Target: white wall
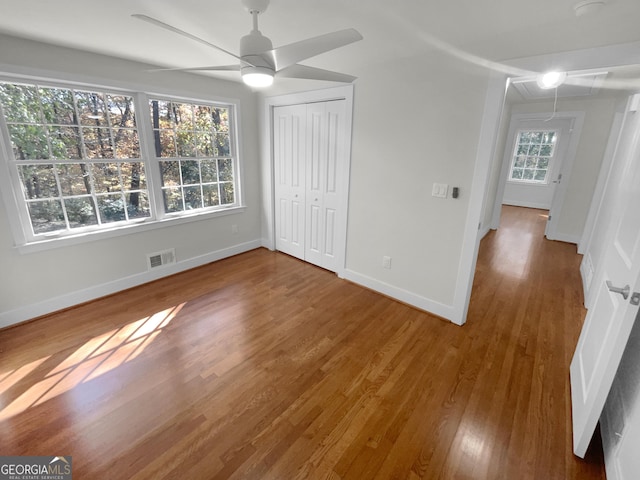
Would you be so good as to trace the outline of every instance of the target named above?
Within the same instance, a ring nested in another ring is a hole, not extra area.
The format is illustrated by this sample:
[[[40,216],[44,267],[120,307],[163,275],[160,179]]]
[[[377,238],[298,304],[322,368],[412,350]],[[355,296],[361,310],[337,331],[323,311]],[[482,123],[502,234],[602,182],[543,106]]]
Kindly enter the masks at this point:
[[[241,213],[71,246],[23,254],[15,247],[10,231],[5,205],[0,203],[0,264],[2,268],[0,279],[0,327],[153,279],[147,271],[146,254],[175,246],[178,265],[153,275],[171,273],[260,245],[260,198],[257,102],[255,95],[241,84],[182,73],[147,73],[145,65],[0,35],[0,71],[7,73],[24,73],[45,72],[49,77],[80,80],[100,84],[203,99],[238,99],[240,103],[241,152],[243,165],[243,191],[246,210]],[[232,235],[231,225],[237,225],[239,232]]]
[[[520,206],[532,208],[536,208],[548,210],[551,206],[552,197],[547,192],[548,185],[525,184],[513,182],[507,182],[506,184],[502,203],[508,205]]]
[[[474,169],[489,72],[475,68],[439,53],[432,53],[418,58],[405,58],[357,73],[353,134],[347,253],[348,278],[387,292],[437,313],[447,311],[439,306],[452,306],[462,248],[463,234],[469,206],[469,195]],[[431,197],[433,182],[460,187],[459,199]],[[382,256],[391,256],[391,269],[382,268]]]

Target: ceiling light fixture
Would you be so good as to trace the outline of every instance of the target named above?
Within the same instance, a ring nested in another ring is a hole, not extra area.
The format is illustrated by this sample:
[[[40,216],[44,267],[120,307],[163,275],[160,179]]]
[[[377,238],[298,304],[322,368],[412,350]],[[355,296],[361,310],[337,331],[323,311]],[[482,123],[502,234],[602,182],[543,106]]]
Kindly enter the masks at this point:
[[[540,75],[537,78],[537,85],[542,89],[549,89],[556,88],[563,84],[567,76],[566,72],[551,71]]]
[[[273,83],[274,78],[273,73],[267,70],[260,67],[244,67],[242,73],[242,79],[244,83],[248,86],[255,88],[265,88],[271,86]]]
[[[601,0],[584,0],[577,3],[573,5],[574,12],[576,16],[580,16],[587,15],[594,13],[602,9],[605,5],[605,1]]]

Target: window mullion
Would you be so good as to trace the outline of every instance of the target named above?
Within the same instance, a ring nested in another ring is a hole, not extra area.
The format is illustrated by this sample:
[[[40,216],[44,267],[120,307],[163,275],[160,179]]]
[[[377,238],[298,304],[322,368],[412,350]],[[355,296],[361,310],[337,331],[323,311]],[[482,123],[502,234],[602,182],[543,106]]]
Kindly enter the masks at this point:
[[[136,122],[140,143],[141,159],[144,165],[149,195],[149,200],[152,219],[163,219],[165,216],[161,186],[160,164],[155,154],[155,148],[153,132],[149,112],[149,100],[147,95],[143,93],[138,93],[134,98],[136,114]]]

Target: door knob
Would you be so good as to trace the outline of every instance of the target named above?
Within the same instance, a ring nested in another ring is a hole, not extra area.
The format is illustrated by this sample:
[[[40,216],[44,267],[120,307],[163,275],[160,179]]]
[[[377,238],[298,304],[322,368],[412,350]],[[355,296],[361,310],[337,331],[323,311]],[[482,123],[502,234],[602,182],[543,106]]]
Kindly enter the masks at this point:
[[[610,282],[612,281],[607,280],[606,283],[607,287],[610,292],[617,293],[621,294],[625,300],[629,297],[630,291],[630,286],[628,285],[622,288],[616,287]]]

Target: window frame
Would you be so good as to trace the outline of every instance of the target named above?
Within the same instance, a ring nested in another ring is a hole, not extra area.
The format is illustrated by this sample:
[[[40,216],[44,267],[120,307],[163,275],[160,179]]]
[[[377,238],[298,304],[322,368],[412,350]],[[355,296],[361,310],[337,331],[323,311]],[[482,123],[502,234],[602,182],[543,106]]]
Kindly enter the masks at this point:
[[[543,129],[527,128],[520,128],[515,133],[509,168],[507,176],[507,182],[518,185],[541,186],[548,186],[551,182],[551,176],[555,159],[556,150],[561,134],[560,129],[556,128]],[[544,180],[526,179],[521,179],[513,178],[513,173],[518,155],[517,153],[520,145],[521,134],[526,132],[547,133],[555,133],[555,139],[551,153],[548,157],[548,163]]]
[[[86,81],[62,80],[46,76],[13,74],[0,71],[0,82],[30,85],[36,84],[47,87],[87,91],[94,91],[131,96],[134,100],[135,118],[140,147],[140,162],[144,165],[149,196],[150,216],[107,224],[97,228],[93,226],[76,228],[69,230],[37,234],[33,233],[27,202],[24,200],[23,189],[4,112],[0,106],[0,188],[6,208],[9,224],[16,248],[22,253],[46,250],[52,248],[80,244],[92,241],[130,234],[244,212],[246,208],[242,191],[243,178],[240,125],[240,100],[201,95],[197,98],[182,95],[169,91],[154,93],[141,86],[118,86]],[[160,98],[172,101],[222,106],[229,109],[230,140],[233,149],[235,200],[233,205],[211,207],[167,214],[163,209],[159,163],[155,156],[152,125],[149,113],[149,98]],[[104,159],[105,162],[126,162],[128,159]],[[41,160],[40,163],[57,163],[50,160]]]

